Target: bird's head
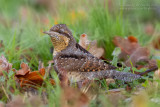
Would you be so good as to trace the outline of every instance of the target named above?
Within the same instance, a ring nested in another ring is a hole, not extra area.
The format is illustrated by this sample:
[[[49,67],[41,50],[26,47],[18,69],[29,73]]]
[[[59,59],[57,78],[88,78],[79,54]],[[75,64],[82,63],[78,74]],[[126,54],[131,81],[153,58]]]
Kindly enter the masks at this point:
[[[49,35],[51,38],[52,43],[54,47],[54,49],[57,53],[58,52],[74,44],[75,43],[75,39],[74,39],[72,34],[70,30],[69,30],[65,24],[58,24],[54,26],[48,31],[45,31],[44,33]]]

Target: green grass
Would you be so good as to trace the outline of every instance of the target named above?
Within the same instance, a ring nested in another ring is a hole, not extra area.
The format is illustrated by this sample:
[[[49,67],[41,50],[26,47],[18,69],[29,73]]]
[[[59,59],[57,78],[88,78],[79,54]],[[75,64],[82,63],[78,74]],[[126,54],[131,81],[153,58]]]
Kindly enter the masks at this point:
[[[63,23],[68,25],[77,41],[79,40],[79,36],[83,33],[87,34],[91,40],[97,40],[99,46],[102,46],[105,50],[105,58],[112,60],[113,58],[112,53],[115,48],[112,42],[114,36],[119,36],[126,37],[130,35],[133,35],[137,37],[141,45],[145,46],[151,42],[152,37],[148,36],[144,33],[144,27],[146,23],[145,21],[152,20],[151,11],[147,12],[140,12],[128,13],[123,10],[117,10],[112,14],[108,9],[106,0],[104,7],[103,0],[98,1],[98,0],[92,2],[88,1],[76,1],[74,4],[72,0],[64,3],[57,2],[56,14],[49,12],[46,8],[42,6],[36,7],[36,3],[29,0],[22,1],[20,0],[15,1],[9,0],[1,0],[0,3],[0,40],[2,40],[5,47],[4,50],[0,48],[0,56],[3,55],[7,58],[9,62],[13,64],[13,68],[20,69],[20,63],[23,62],[28,63],[30,67],[33,71],[38,69],[38,62],[41,61],[47,66],[48,61],[52,60],[52,53],[49,51],[52,46],[50,39],[47,35],[43,34],[42,35],[42,31],[49,30],[54,24],[57,20],[58,17],[58,23]],[[53,76],[56,81],[57,86],[52,86],[46,78],[45,85],[39,88],[39,97],[41,94],[44,90],[48,95],[48,106],[60,107],[60,98],[62,91],[60,87],[58,78],[56,74],[53,74]],[[8,81],[4,83],[4,78],[0,78],[1,89],[0,90],[0,101],[7,102],[9,99],[7,95],[12,96],[19,95],[25,95],[21,92],[20,87],[16,87],[16,83],[14,81],[14,74],[9,74],[11,75],[6,75],[5,79]],[[108,100],[115,100],[107,98],[105,91],[109,89],[115,88],[126,87],[126,85],[119,82],[112,84],[108,87],[105,80],[100,80],[101,87],[97,87],[100,91],[97,96],[97,98],[90,101],[90,106],[95,107],[99,106],[102,107],[107,105],[111,106],[115,105]],[[160,98],[159,93],[160,83],[158,80],[156,87],[152,89],[148,79],[142,85],[146,87],[147,98]],[[19,12],[22,6],[26,7],[29,14],[28,13],[24,22]],[[119,103],[118,101],[119,106],[129,106],[131,102],[127,103],[120,99]],[[160,23],[156,19],[151,23],[155,23],[156,29],[158,31],[160,27]],[[49,20],[49,24],[42,22],[41,17],[44,16]],[[154,103],[149,100],[148,103],[149,106],[158,106],[158,104]],[[141,84],[136,82],[129,84],[133,87]],[[132,93],[124,92],[125,96],[130,97],[132,96]],[[15,91],[13,94],[10,90],[11,85]],[[134,87],[133,93],[137,89]],[[144,18],[143,15],[147,15]],[[6,23],[2,25],[1,23]],[[18,47],[20,49],[15,49]]]

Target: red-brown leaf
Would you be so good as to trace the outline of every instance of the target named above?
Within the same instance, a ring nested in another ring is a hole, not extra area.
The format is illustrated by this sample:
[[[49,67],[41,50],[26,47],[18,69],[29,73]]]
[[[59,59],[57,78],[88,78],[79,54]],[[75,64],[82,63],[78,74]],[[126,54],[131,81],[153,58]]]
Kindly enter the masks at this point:
[[[121,37],[117,36],[115,38],[114,36],[113,42],[116,46],[120,47],[122,51],[129,55],[135,51],[138,47],[140,47],[138,43],[136,42],[132,42],[137,40],[134,39],[136,38],[130,37],[128,38],[130,39],[125,39]]]
[[[43,68],[42,67],[39,71],[39,72],[43,77],[45,74],[45,69]]]
[[[18,75],[22,75],[23,76],[30,72],[30,70],[28,66],[28,65],[23,62],[22,62],[20,66],[21,66],[21,69],[17,71],[16,72],[17,77]]]
[[[132,43],[138,43],[138,41],[136,37],[132,36],[128,36],[128,40]]]

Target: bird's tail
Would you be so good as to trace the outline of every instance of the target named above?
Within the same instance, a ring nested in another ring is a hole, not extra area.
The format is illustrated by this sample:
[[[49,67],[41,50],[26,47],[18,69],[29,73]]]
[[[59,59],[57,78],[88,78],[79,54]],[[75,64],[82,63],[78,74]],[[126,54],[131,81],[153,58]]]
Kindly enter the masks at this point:
[[[130,82],[137,79],[140,79],[142,77],[139,75],[127,72],[125,72],[115,71],[117,70],[113,71],[112,78],[119,80],[125,81],[126,82]]]
[[[92,75],[91,73],[90,75],[88,71],[88,75],[86,75],[88,79],[93,80],[91,79],[99,78],[97,79],[107,78],[111,78],[124,81],[125,82],[130,82],[137,79],[140,79],[142,77],[139,75],[127,72],[122,72],[114,70],[105,70],[107,71],[93,72],[92,71]]]

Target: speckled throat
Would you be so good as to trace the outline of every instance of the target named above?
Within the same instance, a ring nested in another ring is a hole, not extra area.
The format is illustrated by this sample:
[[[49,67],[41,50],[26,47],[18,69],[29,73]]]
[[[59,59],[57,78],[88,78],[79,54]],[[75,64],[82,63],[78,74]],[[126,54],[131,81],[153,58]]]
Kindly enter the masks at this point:
[[[60,52],[68,46],[69,42],[69,38],[68,38],[64,36],[62,37],[63,36],[59,36],[59,39],[55,38],[56,37],[51,37],[51,40],[54,47],[54,50],[53,55],[55,55],[59,52]]]

